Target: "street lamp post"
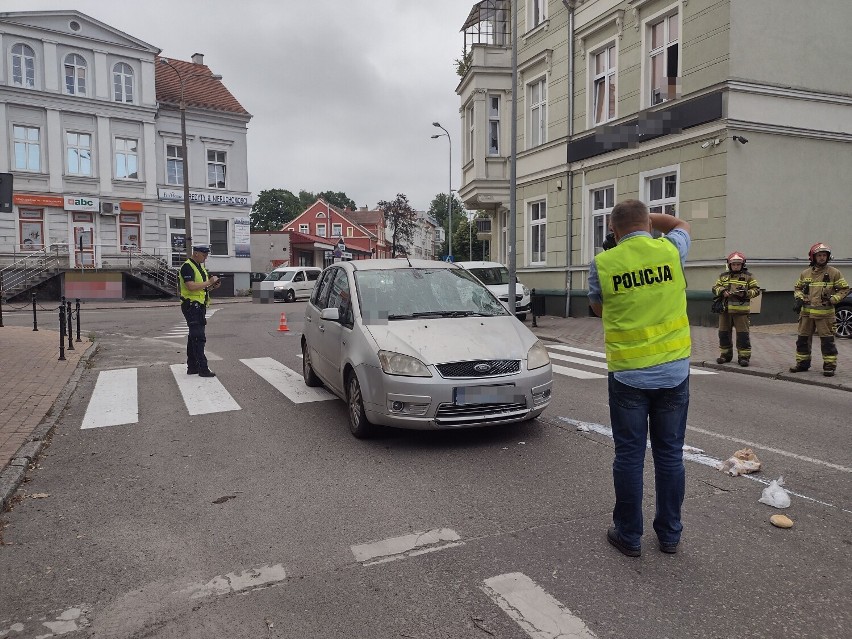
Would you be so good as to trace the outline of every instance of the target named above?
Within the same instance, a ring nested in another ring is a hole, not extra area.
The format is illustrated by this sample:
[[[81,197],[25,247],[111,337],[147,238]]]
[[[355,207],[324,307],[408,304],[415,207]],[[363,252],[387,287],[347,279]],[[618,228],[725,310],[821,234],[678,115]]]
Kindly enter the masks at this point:
[[[220,81],[223,76],[216,74],[191,73],[183,76],[178,69],[165,58],[160,58],[160,62],[173,70],[179,79],[180,85],[180,102],[179,106],[181,127],[181,149],[184,211],[185,215],[185,232],[184,247],[185,255],[189,255],[192,241],[191,232],[191,214],[188,177],[188,160],[186,130],[186,105],[184,96],[186,81],[194,77],[202,77]]]
[[[434,139],[446,135],[449,143],[449,174],[448,197],[447,207],[448,213],[448,256],[452,256],[452,224],[451,220],[452,202],[452,189],[451,185],[452,181],[452,148],[451,137],[448,131],[437,122],[433,122],[433,126],[441,129],[445,133],[431,136]]]

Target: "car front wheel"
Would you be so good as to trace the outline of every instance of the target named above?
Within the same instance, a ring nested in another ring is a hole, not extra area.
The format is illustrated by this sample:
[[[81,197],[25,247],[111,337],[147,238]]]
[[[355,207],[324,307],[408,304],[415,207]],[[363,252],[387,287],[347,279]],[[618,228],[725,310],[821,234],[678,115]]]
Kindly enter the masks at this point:
[[[292,289],[290,289],[285,292],[285,301],[288,302],[294,302],[296,299],[295,291]]]
[[[364,410],[363,399],[357,376],[354,372],[351,372],[347,381],[347,398],[349,422],[350,431],[355,437],[360,439],[369,437],[374,431],[374,427],[367,418]]]
[[[835,332],[836,336],[846,338],[852,338],[852,307],[846,306],[836,308],[835,319],[836,317]]]
[[[306,342],[302,345],[303,365],[303,376],[306,386],[311,387],[316,387],[321,386],[321,381],[313,371],[308,347]]]

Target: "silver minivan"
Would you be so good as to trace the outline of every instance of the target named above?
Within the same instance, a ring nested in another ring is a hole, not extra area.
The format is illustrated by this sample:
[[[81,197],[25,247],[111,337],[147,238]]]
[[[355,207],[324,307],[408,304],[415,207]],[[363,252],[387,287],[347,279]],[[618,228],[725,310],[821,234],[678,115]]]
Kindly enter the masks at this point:
[[[317,267],[302,266],[296,267],[287,266],[277,268],[270,272],[261,283],[261,291],[272,291],[275,300],[282,300],[286,302],[293,302],[300,298],[308,298],[322,270]]]
[[[519,422],[539,416],[551,402],[552,368],[546,348],[526,326],[511,317],[499,300],[472,273],[447,262],[403,259],[370,259],[336,263],[325,269],[307,304],[302,344],[304,382],[309,386],[324,385],[347,403],[350,432],[358,438],[369,436],[374,424],[413,429],[453,429]]]

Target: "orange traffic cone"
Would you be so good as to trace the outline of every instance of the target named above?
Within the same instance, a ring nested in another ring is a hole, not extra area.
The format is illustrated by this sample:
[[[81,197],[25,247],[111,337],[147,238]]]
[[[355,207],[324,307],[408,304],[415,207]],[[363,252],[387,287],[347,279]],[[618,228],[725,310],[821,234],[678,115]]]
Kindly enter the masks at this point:
[[[278,330],[279,331],[289,331],[288,324],[287,326],[286,314],[282,311]]]

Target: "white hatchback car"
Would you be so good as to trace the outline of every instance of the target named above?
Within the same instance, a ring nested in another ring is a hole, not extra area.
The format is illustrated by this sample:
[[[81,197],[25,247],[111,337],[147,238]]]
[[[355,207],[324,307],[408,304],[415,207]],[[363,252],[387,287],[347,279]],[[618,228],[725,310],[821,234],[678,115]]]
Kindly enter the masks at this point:
[[[509,273],[507,267],[497,262],[481,261],[470,261],[468,262],[456,262],[459,266],[473,273],[503,304],[508,310],[509,292]],[[524,321],[531,307],[530,289],[519,282],[516,277],[516,285],[515,290],[516,304],[515,313],[519,320]]]
[[[261,283],[261,291],[272,291],[274,300],[295,301],[299,298],[305,298],[309,296],[322,270],[320,267],[300,266],[296,267],[289,266],[277,268],[270,272]]]
[[[304,381],[309,386],[323,385],[347,402],[350,431],[357,437],[369,436],[374,424],[414,429],[448,429],[518,422],[539,416],[551,401],[552,367],[545,347],[528,328],[511,317],[491,292],[467,271],[450,263],[421,260],[392,259],[341,262],[325,268],[307,304],[302,345]]]

